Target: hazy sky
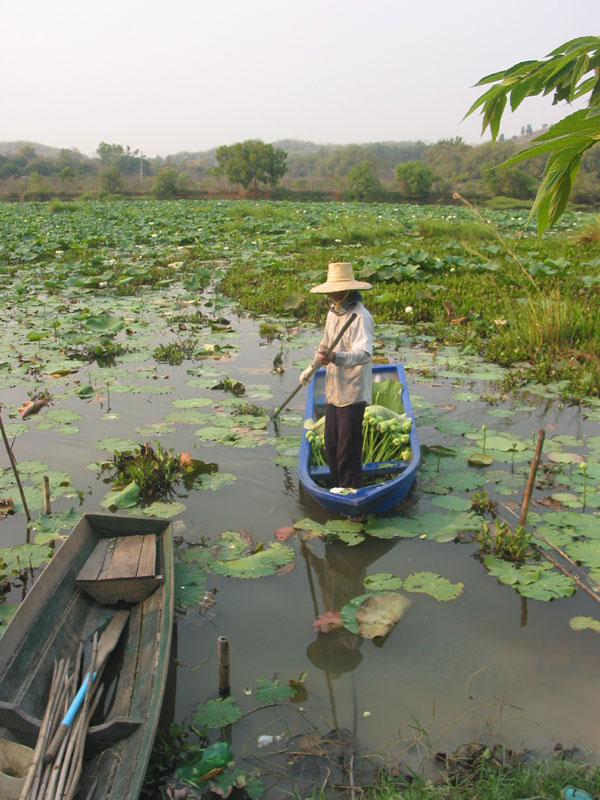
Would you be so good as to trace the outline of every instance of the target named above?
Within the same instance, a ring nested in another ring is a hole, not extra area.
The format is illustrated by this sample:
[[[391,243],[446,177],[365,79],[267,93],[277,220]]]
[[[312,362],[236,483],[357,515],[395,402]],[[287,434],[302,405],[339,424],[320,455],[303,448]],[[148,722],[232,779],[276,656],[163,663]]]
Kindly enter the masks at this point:
[[[150,156],[205,149],[255,137],[267,142],[288,138],[340,144],[423,139],[426,143],[460,135],[469,143],[480,143],[481,117],[460,120],[482,90],[471,88],[480,78],[524,60],[542,58],[558,45],[576,36],[598,35],[600,0],[387,0],[104,0],[98,3],[87,0],[2,0],[0,58],[1,92],[0,141],[28,140],[58,147],[74,147],[91,156],[100,141],[128,145]],[[551,124],[568,112],[546,100],[527,100],[520,111],[506,116],[502,129],[507,137],[520,133],[521,126]]]

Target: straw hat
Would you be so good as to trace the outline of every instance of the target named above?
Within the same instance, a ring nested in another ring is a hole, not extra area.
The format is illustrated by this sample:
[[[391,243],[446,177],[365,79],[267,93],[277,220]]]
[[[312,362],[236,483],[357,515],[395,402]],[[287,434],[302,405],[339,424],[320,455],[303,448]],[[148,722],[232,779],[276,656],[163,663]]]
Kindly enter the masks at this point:
[[[328,265],[328,273],[326,282],[310,289],[310,293],[323,293],[327,294],[336,292],[363,289],[371,289],[372,285],[366,282],[361,281],[357,281],[354,277],[352,265],[350,262],[335,262]]]

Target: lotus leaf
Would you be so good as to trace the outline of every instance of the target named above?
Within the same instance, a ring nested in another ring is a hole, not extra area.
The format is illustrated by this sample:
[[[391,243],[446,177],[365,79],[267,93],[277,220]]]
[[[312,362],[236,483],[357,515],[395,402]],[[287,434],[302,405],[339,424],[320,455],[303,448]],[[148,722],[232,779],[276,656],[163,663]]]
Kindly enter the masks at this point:
[[[272,703],[278,700],[284,699],[292,697],[296,694],[297,689],[289,684],[280,686],[278,680],[270,681],[263,679],[257,679],[257,685],[256,696],[258,701],[265,703]]]
[[[59,514],[48,514],[40,513],[38,520],[33,520],[30,525],[32,530],[38,531],[38,535],[35,537],[35,541],[40,544],[45,543],[39,539],[40,534],[53,538],[62,530],[73,528],[81,518],[82,514],[74,511],[74,507]]]
[[[125,452],[140,450],[140,444],[134,440],[130,439],[125,440],[114,437],[110,437],[101,440],[96,443],[96,447],[100,449],[115,452]]]
[[[473,466],[480,466],[482,467],[491,465],[495,459],[489,453],[477,452],[469,456],[468,463]]]
[[[82,419],[82,415],[66,408],[52,409],[46,412],[46,418],[55,422],[68,424],[76,421]]]
[[[440,485],[456,491],[472,491],[482,487],[487,483],[487,477],[480,472],[462,471],[444,473],[436,482]]]
[[[356,612],[356,620],[360,634],[369,639],[386,636],[403,616],[412,603],[410,599],[398,593],[386,593],[370,597],[364,600]]]
[[[484,564],[488,570],[490,575],[497,577],[503,583],[510,585],[514,585],[518,583],[519,577],[519,572],[518,567],[514,564],[503,560],[495,556],[489,555],[484,560]]]
[[[372,392],[372,400],[373,404],[382,406],[395,412],[400,415],[404,414],[404,405],[402,397],[402,384],[398,381],[390,379],[373,383]]]
[[[184,504],[177,502],[155,501],[147,506],[139,508],[138,512],[146,516],[164,518],[171,518],[184,512],[186,508]],[[133,514],[137,512],[129,512]]]
[[[395,591],[402,588],[403,582],[401,578],[397,577],[390,573],[378,573],[376,574],[365,576],[364,583],[365,588],[372,592],[387,591]]]
[[[362,523],[349,520],[331,520],[326,523],[324,527],[326,535],[332,535],[344,542],[350,546],[358,544],[363,541],[365,537],[362,533],[363,529]]]
[[[204,407],[212,405],[212,400],[207,398],[199,397],[193,398],[180,398],[176,400],[172,401],[172,405],[178,408],[197,408]]]
[[[592,568],[600,569],[600,540],[594,540],[592,541],[574,541],[567,544],[564,547],[565,552],[574,560]]]
[[[109,509],[113,508],[118,509],[130,508],[136,505],[139,499],[140,491],[140,487],[132,480],[124,489],[110,491],[101,502],[101,506]]]
[[[359,630],[356,614],[360,607],[363,601],[369,598],[378,596],[373,592],[369,592],[351,599],[350,601],[343,606],[340,612],[340,618],[345,628],[353,633],[358,634]]]
[[[571,619],[569,623],[570,627],[575,631],[580,631],[590,629],[600,634],[600,621],[588,616],[576,616]]]
[[[436,424],[436,429],[441,432],[450,434],[459,435],[476,431],[476,428],[471,424],[465,421],[452,419],[442,420],[437,426]]]
[[[303,518],[293,523],[293,527],[297,530],[304,530],[313,532],[317,535],[321,535],[325,533],[325,526],[322,524],[308,518]]]
[[[446,509],[450,511],[467,511],[471,508],[472,502],[470,499],[454,495],[444,495],[446,496],[437,497],[431,500],[432,505]]]
[[[2,626],[7,625],[17,610],[20,604],[1,603],[0,606],[0,637],[2,633]]]
[[[257,578],[274,574],[279,568],[292,562],[294,558],[294,551],[290,548],[277,542],[270,544],[268,548],[247,556],[230,561],[216,561],[212,563],[211,568],[216,573],[232,577],[245,579],[250,578]]]
[[[404,581],[404,590],[411,592],[419,592],[428,594],[440,601],[446,601],[454,599],[462,594],[464,584],[460,582],[453,584],[449,580],[431,572],[424,571],[408,575]]]
[[[559,451],[551,451],[546,454],[547,459],[553,463],[570,464],[581,463],[584,459],[583,455],[579,454]]]
[[[559,492],[551,494],[551,498],[562,505],[571,508],[580,508],[583,504],[581,499],[576,495],[572,493],[566,492]]]
[[[368,522],[365,528],[366,533],[381,539],[402,538],[414,538],[423,532],[422,526],[419,519],[407,517],[398,517],[394,518],[371,518]]]
[[[53,550],[47,546],[42,544],[25,544],[12,547],[0,548],[0,561],[4,562],[6,571],[15,575],[30,568],[37,568],[48,562],[52,558]]]
[[[562,574],[555,571],[546,569],[541,571],[538,580],[525,585],[521,583],[516,587],[522,596],[543,601],[547,601],[572,595],[576,589],[575,581]]]
[[[122,317],[113,315],[108,313],[101,313],[95,316],[91,316],[84,322],[84,328],[87,330],[111,336],[116,334],[125,327],[125,322]]]
[[[214,699],[210,700],[203,704],[198,706],[192,718],[194,725],[201,727],[216,728],[220,728],[234,723],[242,716],[242,712],[237,703],[235,697],[231,697]]]
[[[194,564],[188,563],[176,563],[174,570],[175,604],[179,608],[181,608],[201,603],[205,595],[205,573],[201,568]]]
[[[207,473],[199,475],[195,480],[193,487],[204,490],[215,491],[223,487],[234,483],[237,479],[236,475],[229,473],[214,472],[216,473]]]

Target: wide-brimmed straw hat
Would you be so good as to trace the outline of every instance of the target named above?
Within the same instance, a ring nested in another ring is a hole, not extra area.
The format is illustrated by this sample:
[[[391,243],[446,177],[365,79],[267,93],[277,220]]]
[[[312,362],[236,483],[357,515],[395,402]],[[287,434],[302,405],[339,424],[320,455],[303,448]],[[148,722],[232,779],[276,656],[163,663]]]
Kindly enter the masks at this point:
[[[362,289],[371,289],[372,285],[363,281],[359,281],[354,278],[353,270],[351,262],[336,262],[328,264],[328,273],[326,282],[310,289],[310,293],[331,293]]]

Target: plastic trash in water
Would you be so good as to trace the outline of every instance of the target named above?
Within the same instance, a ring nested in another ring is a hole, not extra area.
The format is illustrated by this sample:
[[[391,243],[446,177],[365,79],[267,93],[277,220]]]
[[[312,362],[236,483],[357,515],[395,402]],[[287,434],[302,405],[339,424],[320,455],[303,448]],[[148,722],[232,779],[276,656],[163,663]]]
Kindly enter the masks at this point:
[[[593,800],[592,796],[585,791],[574,787],[569,785],[565,787],[561,790],[561,793],[563,800]]]
[[[262,735],[258,737],[257,742],[257,747],[262,748],[277,744],[284,739],[284,735],[282,734],[280,735],[271,736],[269,735]]]

